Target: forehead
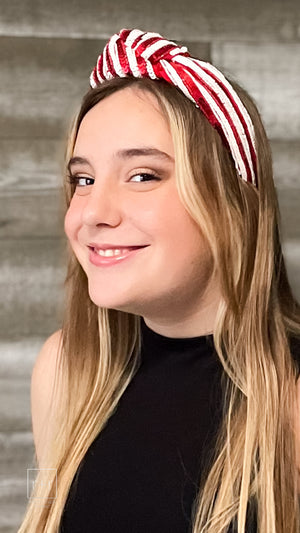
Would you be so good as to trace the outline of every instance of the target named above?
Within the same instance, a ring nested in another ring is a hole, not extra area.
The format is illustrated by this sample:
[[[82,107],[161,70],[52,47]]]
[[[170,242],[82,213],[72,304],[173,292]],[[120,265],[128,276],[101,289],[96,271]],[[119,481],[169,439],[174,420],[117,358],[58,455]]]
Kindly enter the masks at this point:
[[[99,151],[135,147],[137,143],[144,146],[151,145],[173,154],[173,144],[168,123],[161,109],[155,96],[149,92],[133,87],[129,87],[120,90],[105,98],[88,111],[84,117],[79,128],[74,150],[74,155],[81,155],[80,151],[88,152],[95,149]]]

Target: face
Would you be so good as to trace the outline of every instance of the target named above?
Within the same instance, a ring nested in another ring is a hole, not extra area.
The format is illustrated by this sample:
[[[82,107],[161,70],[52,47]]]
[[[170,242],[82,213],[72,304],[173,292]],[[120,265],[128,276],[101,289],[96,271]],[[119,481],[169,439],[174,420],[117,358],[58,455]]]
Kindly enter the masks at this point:
[[[206,293],[212,268],[211,254],[196,224],[187,212],[178,195],[175,179],[174,147],[168,125],[154,96],[134,87],[120,90],[101,101],[86,114],[80,126],[70,166],[70,177],[77,185],[65,219],[65,231],[74,252],[87,275],[90,299],[98,306],[120,310],[144,316],[154,317],[176,315],[187,315],[196,311]]]

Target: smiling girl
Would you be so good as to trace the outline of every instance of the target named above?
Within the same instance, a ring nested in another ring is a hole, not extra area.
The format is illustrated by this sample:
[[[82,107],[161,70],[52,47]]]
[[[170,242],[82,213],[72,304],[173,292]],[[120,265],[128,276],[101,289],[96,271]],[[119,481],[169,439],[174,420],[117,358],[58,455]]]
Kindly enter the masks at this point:
[[[20,532],[86,533],[98,531],[109,533],[185,532],[196,533],[297,533],[300,525],[297,480],[297,396],[296,381],[299,374],[300,310],[289,286],[279,236],[279,216],[268,141],[257,110],[249,96],[236,83],[230,83],[211,65],[189,57],[188,51],[154,33],[124,30],[110,39],[91,76],[91,89],[84,99],[71,135],[67,159],[65,231],[70,245],[65,318],[62,329],[47,340],[35,364],[32,379],[32,417],[38,467],[54,469],[38,505],[40,471]]]

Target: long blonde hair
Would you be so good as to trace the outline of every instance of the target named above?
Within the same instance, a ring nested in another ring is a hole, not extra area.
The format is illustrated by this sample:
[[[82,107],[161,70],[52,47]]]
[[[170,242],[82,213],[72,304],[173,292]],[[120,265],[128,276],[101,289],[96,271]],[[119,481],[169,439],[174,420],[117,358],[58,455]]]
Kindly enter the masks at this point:
[[[71,133],[67,158],[71,155],[81,121],[90,108],[114,92],[128,86],[154,94],[170,126],[175,148],[177,188],[183,204],[209,243],[214,259],[215,271],[219,273],[223,295],[213,339],[225,374],[223,418],[213,458],[202,478],[193,508],[193,533],[223,533],[233,521],[239,533],[245,533],[246,516],[251,504],[256,508],[258,531],[265,533],[298,533],[300,524],[299,513],[294,428],[296,366],[291,356],[289,341],[292,335],[300,335],[300,311],[289,285],[280,242],[279,211],[272,173],[272,165],[269,145],[258,111],[247,93],[234,84],[254,123],[258,156],[258,189],[237,177],[234,165],[218,134],[191,102],[176,89],[164,82],[145,79],[124,78],[109,81],[86,95]],[[52,533],[58,532],[63,510],[73,478],[89,447],[116,409],[120,398],[138,369],[141,337],[140,317],[119,311],[97,307],[89,298],[86,275],[70,249],[70,257],[66,282],[66,304],[62,334],[62,346],[56,382],[60,405],[52,415],[56,422],[56,432],[49,444],[43,465],[56,470],[58,492],[55,499],[50,499],[56,479],[52,476],[48,491],[49,505],[37,505],[33,494],[19,533],[34,531]],[[66,203],[68,208],[73,192],[72,185],[65,182]]]

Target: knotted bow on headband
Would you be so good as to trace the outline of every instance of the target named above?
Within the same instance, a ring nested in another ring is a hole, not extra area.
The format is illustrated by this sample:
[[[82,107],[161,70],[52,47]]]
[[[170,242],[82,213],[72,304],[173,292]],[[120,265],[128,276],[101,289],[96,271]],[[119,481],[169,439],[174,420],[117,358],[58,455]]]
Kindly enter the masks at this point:
[[[106,80],[118,77],[133,76],[137,78],[163,79],[181,90],[185,96],[195,103],[199,107],[210,123],[219,133],[225,145],[232,155],[238,173],[243,180],[257,186],[256,175],[256,156],[253,123],[245,107],[236,92],[221,72],[209,63],[191,57],[186,47],[180,47],[173,42],[165,39],[157,33],[143,32],[137,29],[132,30],[124,29],[112,36],[99,57],[96,65],[90,76],[90,84],[93,89]]]

